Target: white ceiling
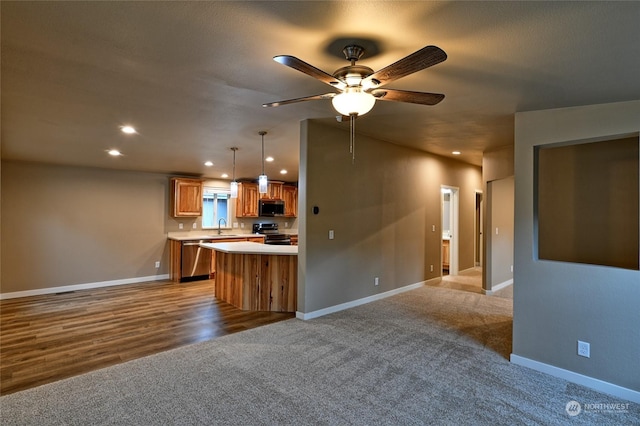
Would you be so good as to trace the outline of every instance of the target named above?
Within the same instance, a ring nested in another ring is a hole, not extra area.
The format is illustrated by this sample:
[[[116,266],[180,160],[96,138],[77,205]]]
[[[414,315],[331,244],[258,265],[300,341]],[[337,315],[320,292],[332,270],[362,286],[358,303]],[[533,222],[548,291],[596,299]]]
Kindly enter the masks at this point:
[[[290,171],[282,180],[297,180],[299,120],[321,118],[348,131],[348,123],[338,123],[329,99],[263,109],[263,103],[330,92],[327,85],[272,60],[274,55],[291,54],[329,73],[349,63],[335,52],[332,42],[340,38],[375,40],[379,52],[358,62],[377,70],[427,45],[437,45],[449,54],[447,61],[391,83],[388,88],[443,93],[447,97],[436,107],[379,101],[371,112],[357,120],[357,131],[387,141],[446,156],[459,149],[462,161],[480,165],[483,151],[513,143],[514,112],[640,99],[640,2],[389,2],[364,1],[320,2],[246,1],[236,2],[1,2],[1,113],[2,159],[219,177],[222,172],[231,173],[232,146],[238,146],[236,177],[254,178],[260,173],[260,130],[266,130],[265,151],[277,159],[265,169],[270,178],[278,178],[281,167]],[[140,134],[128,136],[118,130],[124,123],[135,126]],[[126,155],[115,159],[104,152],[114,147]],[[202,164],[208,159],[216,164],[208,169]],[[348,152],[348,136],[345,132],[345,156]]]

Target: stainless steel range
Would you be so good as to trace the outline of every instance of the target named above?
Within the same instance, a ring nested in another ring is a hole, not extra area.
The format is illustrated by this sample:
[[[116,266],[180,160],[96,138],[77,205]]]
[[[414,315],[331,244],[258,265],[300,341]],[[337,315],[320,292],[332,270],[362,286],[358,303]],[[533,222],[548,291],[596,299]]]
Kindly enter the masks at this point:
[[[290,236],[286,234],[279,233],[277,223],[254,223],[253,226],[253,233],[260,234],[265,236],[265,244],[278,245],[290,245],[291,241]]]

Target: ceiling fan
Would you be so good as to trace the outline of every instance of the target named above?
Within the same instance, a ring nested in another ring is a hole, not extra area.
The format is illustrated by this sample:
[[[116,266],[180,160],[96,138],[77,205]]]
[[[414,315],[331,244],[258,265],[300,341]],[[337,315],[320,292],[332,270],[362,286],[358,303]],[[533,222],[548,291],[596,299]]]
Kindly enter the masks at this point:
[[[447,56],[443,50],[435,46],[427,46],[376,72],[370,68],[356,63],[364,53],[365,49],[361,46],[353,44],[347,46],[343,49],[346,59],[352,63],[337,70],[331,75],[293,56],[281,55],[272,58],[277,62],[304,73],[325,83],[335,88],[339,91],[263,104],[263,107],[272,107],[310,100],[332,99],[333,106],[340,114],[354,118],[367,113],[373,108],[376,100],[404,102],[427,105],[434,105],[445,99],[443,94],[409,91],[381,88],[385,85],[408,75],[435,65],[446,60]]]

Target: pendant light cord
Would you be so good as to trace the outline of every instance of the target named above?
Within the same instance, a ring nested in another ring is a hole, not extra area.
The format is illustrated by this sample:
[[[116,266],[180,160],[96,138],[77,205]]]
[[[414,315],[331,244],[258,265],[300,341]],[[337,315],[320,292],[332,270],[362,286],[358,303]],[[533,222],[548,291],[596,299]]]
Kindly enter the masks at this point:
[[[235,147],[233,149],[232,147],[233,153],[233,177],[232,175],[234,183],[235,181],[235,175],[236,157],[236,150],[239,148]]]
[[[266,174],[264,172],[264,135],[267,133],[263,131],[260,132],[260,133],[262,140],[262,175]]]

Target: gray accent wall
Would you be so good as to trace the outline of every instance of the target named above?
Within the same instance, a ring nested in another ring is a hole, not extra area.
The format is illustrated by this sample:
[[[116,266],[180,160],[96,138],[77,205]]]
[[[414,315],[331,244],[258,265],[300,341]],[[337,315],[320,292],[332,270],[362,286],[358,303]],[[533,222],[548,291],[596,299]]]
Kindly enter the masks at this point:
[[[348,123],[342,128],[328,126],[313,120],[301,122],[299,223],[300,235],[298,312],[308,313],[393,290],[440,276],[442,239],[441,220],[441,185],[460,187],[460,250],[459,263],[461,271],[474,266],[474,231],[475,191],[481,189],[482,181],[480,167],[388,143],[360,134],[356,135],[356,158],[353,165],[349,151]],[[328,238],[329,230],[334,230],[334,240]],[[374,286],[374,277],[379,277],[379,286]],[[313,206],[318,207],[318,214],[313,213]]]
[[[640,101],[625,102],[550,110],[517,113],[515,123],[515,253],[513,354],[521,357],[640,392],[640,271],[621,268],[537,259],[536,248],[534,206],[534,147],[560,143],[613,139],[619,137],[637,137],[640,130]],[[577,339],[590,343],[591,354],[589,359],[577,355]]]

